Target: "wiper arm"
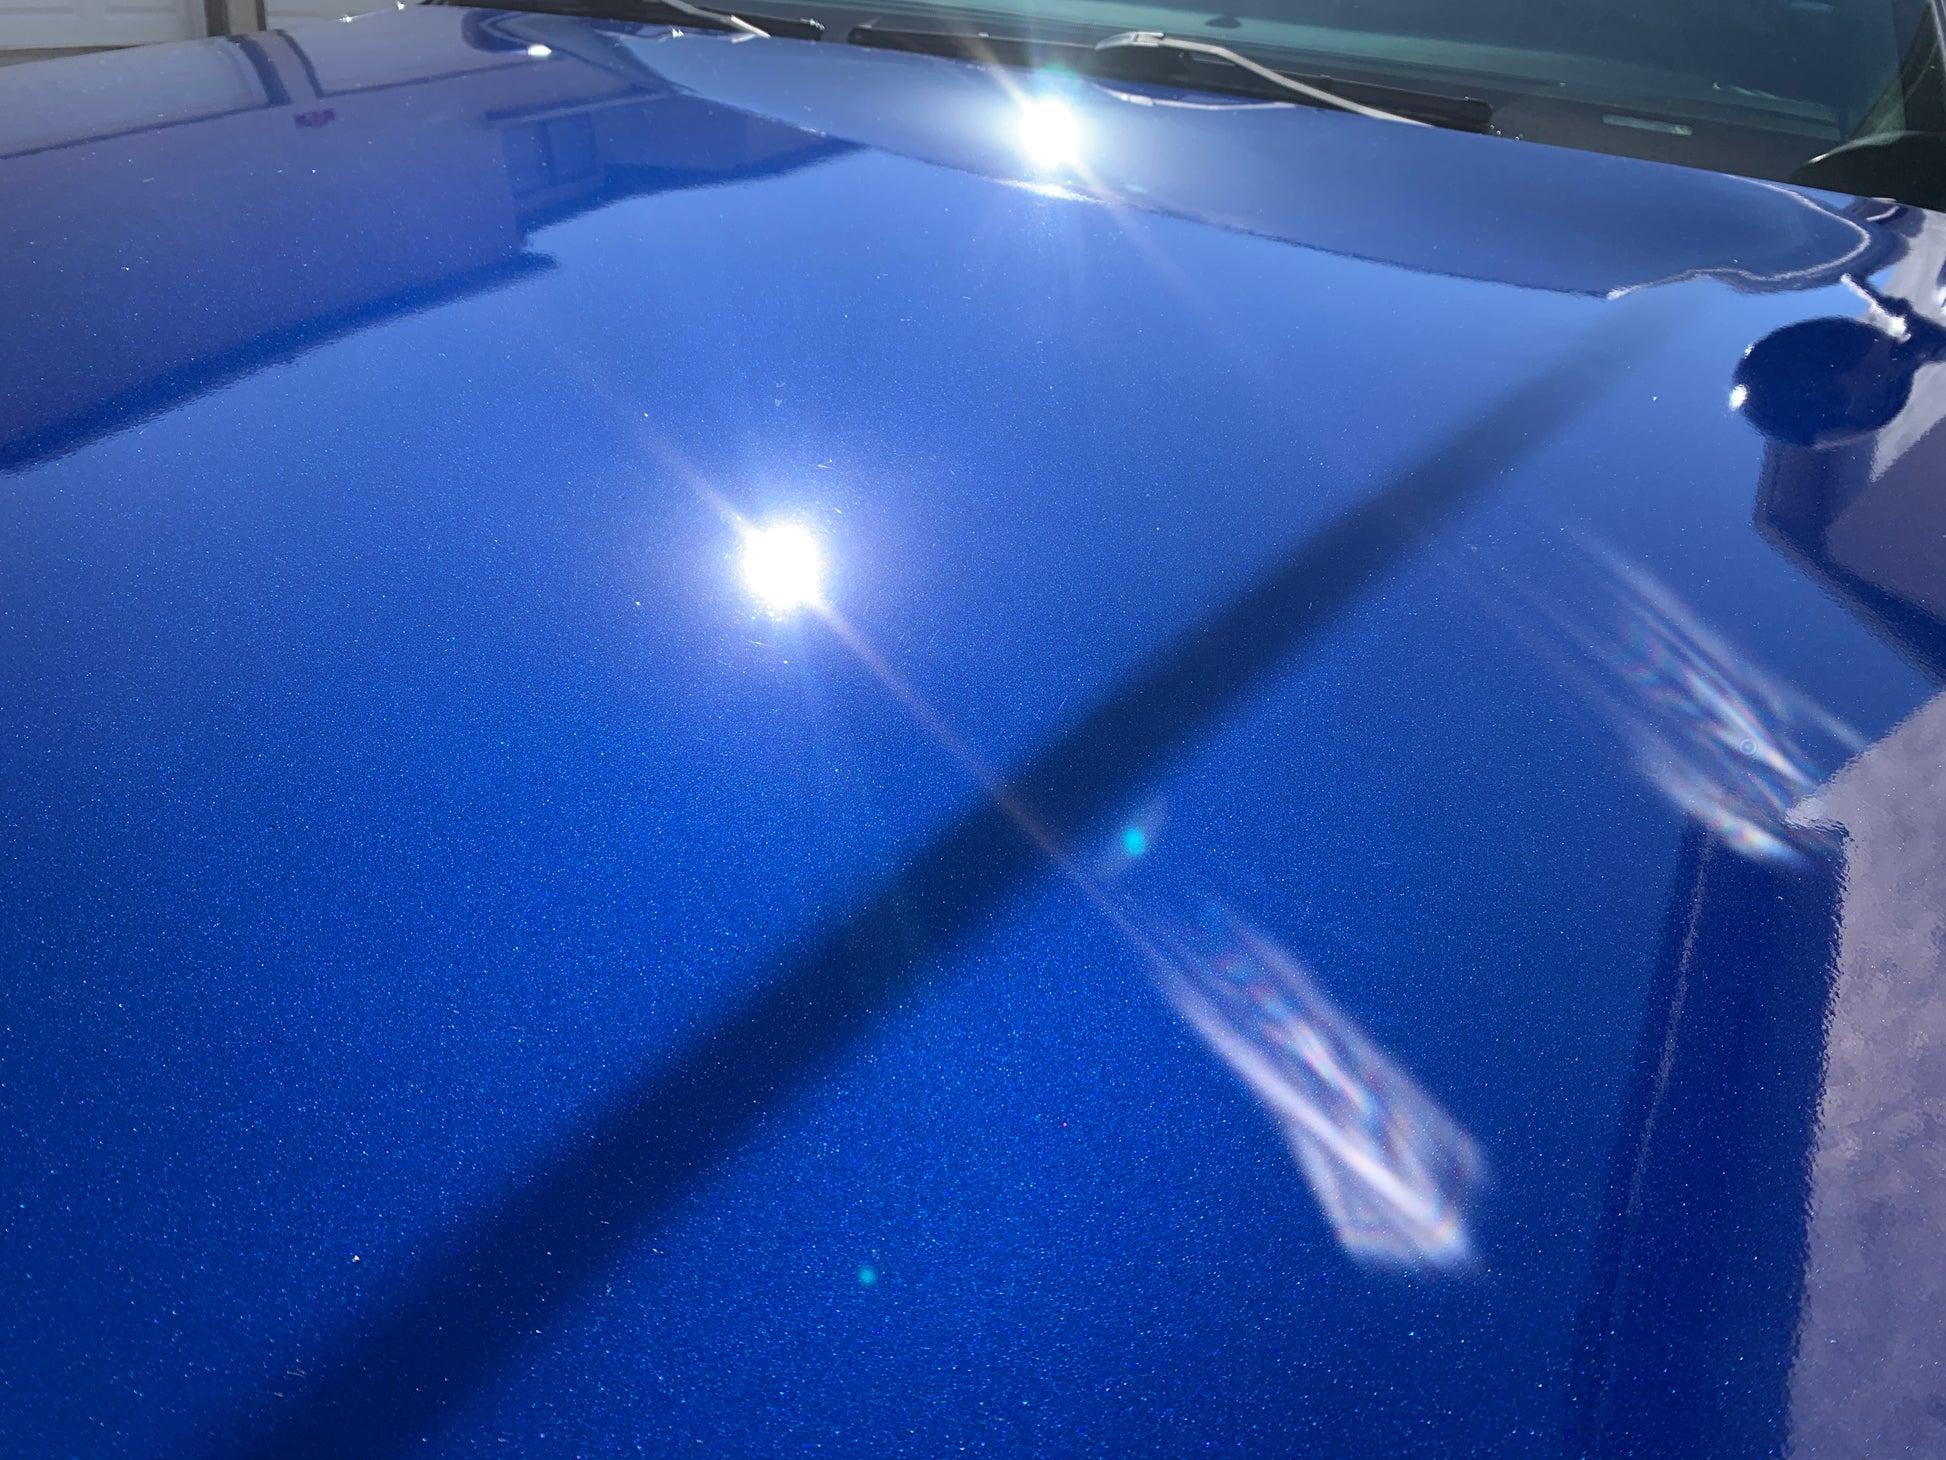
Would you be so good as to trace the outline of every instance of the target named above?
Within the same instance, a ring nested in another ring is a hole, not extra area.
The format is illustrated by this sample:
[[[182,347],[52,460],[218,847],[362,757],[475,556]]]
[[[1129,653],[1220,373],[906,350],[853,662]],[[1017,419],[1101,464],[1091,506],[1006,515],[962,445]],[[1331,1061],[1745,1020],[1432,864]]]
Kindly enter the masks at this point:
[[[691,23],[757,37],[777,37],[810,40],[820,40],[824,31],[823,23],[811,18],[789,18],[712,9],[694,4],[689,0],[607,0],[615,9],[631,18],[640,18],[643,12],[658,13],[675,18],[677,25],[685,18]],[[605,0],[591,0],[599,5]]]
[[[768,38],[772,33],[733,13],[706,9],[690,3],[686,0],[636,0],[637,4],[647,8],[671,11],[700,22],[718,24],[724,28],[745,34]]]
[[[495,0],[496,8],[532,13],[561,14],[595,19],[648,21],[710,29],[749,36],[820,40],[825,27],[817,20],[776,17],[707,8],[687,0]],[[455,3],[468,4],[474,0],[425,0],[433,4]]]
[[[1227,47],[1199,40],[1177,37],[1154,31],[1130,31],[1104,39],[1093,47],[1097,52],[1121,49],[1162,49],[1180,54],[1212,56],[1246,71],[1271,85],[1304,97],[1318,104],[1377,119],[1424,127],[1427,122],[1391,111],[1363,104],[1337,93],[1282,74]]]
[[[860,24],[845,37],[853,45],[972,61],[980,64],[1031,69],[1053,66],[1079,74],[1257,97],[1298,100],[1396,121],[1474,132],[1491,130],[1492,107],[1475,98],[1319,77],[1291,77],[1222,46],[1150,32],[1131,32],[1105,39],[1100,45],[952,30],[912,30]],[[1193,77],[1178,73],[1192,55],[1209,55],[1211,63],[1196,65]],[[1145,54],[1157,61],[1174,60],[1175,66],[1129,65]]]

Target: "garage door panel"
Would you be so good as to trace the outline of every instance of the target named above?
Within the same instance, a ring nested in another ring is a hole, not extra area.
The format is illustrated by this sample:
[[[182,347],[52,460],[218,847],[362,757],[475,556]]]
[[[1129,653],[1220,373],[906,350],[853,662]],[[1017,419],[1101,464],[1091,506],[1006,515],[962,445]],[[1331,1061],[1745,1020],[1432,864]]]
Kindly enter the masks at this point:
[[[26,152],[266,105],[263,82],[235,43],[211,45],[175,45],[137,53],[116,51],[71,58],[56,65],[15,69],[0,92],[0,132],[10,139],[9,153]],[[85,115],[86,127],[77,127],[76,117]]]
[[[0,7],[0,47],[14,48],[134,45],[193,38],[204,34],[201,0],[54,0],[50,3],[17,4],[10,0]]]

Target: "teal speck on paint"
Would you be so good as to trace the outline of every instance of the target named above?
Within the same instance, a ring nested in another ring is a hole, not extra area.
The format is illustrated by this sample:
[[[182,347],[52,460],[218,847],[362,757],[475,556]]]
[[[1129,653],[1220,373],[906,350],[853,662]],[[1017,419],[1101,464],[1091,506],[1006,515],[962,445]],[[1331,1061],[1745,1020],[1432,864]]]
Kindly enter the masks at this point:
[[[1138,858],[1144,855],[1148,846],[1148,836],[1140,826],[1130,825],[1123,831],[1121,839],[1122,850],[1129,858]]]
[[[860,1285],[870,1287],[876,1283],[878,1274],[875,1269],[869,1266],[863,1266],[858,1269],[857,1278]]]

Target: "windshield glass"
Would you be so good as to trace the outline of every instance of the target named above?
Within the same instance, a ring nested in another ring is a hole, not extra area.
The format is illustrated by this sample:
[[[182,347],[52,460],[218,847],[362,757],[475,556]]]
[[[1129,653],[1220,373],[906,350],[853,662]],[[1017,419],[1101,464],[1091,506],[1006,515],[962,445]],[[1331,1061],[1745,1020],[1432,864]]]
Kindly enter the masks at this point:
[[[1477,102],[1496,134],[1946,207],[1946,104],[1936,12],[1920,0],[1711,0],[1700,3],[1456,4],[1441,0],[1245,0],[1234,6],[1192,8],[1095,0],[985,0],[974,6],[919,1],[859,10],[848,4],[768,4],[756,8],[777,17],[816,16],[827,40],[884,42],[890,32],[957,33],[995,41],[1029,38],[1055,46],[1045,65],[1112,70],[1121,65],[1076,49],[1128,31],[1149,31],[1229,50],[1292,74],[1362,87],[1399,88]],[[1180,56],[1166,72],[1146,63],[1143,75],[1190,88],[1262,90],[1239,68],[1206,56]],[[525,8],[636,15],[632,0],[531,0]],[[1407,105],[1399,110],[1439,124],[1477,126],[1466,114],[1425,113]],[[1011,64],[1023,57],[1000,44],[989,54]]]
[[[1932,41],[1928,6],[1896,0],[1709,0],[1695,4],[1454,4],[1444,0],[1252,0],[1227,8],[1114,4],[1097,0],[991,1],[980,7],[918,6],[944,18],[958,11],[1112,30],[1155,29],[1219,40],[1238,48],[1270,47],[1343,65],[1402,70],[1527,94],[1618,99],[1799,118],[1807,126],[1845,136],[1884,103],[1915,40]]]

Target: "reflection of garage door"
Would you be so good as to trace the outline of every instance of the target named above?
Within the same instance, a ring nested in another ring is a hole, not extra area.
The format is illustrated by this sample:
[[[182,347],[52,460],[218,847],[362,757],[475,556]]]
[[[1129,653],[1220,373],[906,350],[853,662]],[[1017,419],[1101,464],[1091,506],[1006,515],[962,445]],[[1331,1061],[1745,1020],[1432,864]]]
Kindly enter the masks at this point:
[[[207,33],[204,0],[0,0],[0,48],[74,47],[132,45],[201,37]],[[394,0],[267,0],[267,21],[272,27],[338,18],[390,6]]]
[[[135,44],[181,39],[205,34],[202,0],[7,0],[0,8],[0,47],[56,47]]]

